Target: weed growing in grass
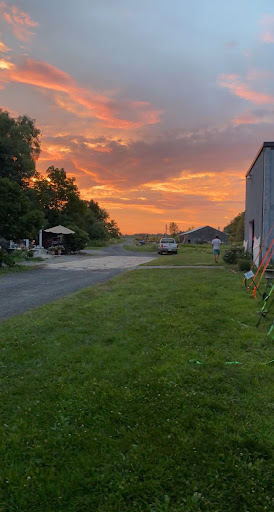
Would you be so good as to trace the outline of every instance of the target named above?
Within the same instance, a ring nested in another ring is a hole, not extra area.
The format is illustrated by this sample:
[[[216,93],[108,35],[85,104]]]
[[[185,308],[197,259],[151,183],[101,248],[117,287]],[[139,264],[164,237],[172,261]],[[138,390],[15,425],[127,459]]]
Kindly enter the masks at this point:
[[[220,511],[259,512],[272,509],[271,497],[273,460],[271,365],[259,364],[271,358],[271,349],[262,329],[255,330],[256,304],[247,298],[240,276],[224,271],[212,274],[213,270],[178,270],[174,278],[174,270],[163,270],[129,272],[101,286],[91,288],[1,324],[2,372],[1,478],[2,492],[2,510],[38,511],[49,512],[55,511],[143,512]],[[242,365],[225,365],[225,361],[241,361]],[[202,365],[189,364],[188,359],[199,359]]]

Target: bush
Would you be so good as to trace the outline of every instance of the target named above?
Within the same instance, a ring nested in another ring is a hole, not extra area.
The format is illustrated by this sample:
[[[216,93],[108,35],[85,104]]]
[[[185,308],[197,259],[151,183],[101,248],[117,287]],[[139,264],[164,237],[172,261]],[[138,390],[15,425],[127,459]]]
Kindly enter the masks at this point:
[[[72,223],[71,225],[67,226],[70,229],[74,231],[74,234],[69,235],[69,241],[72,253],[73,252],[78,252],[86,247],[89,242],[89,237],[87,232],[83,230],[82,230]]]
[[[4,263],[9,267],[13,267],[15,265],[15,261],[13,255],[14,254],[8,254],[5,256]]]
[[[248,259],[239,259],[238,262],[238,267],[240,271],[244,271],[245,272],[249,271],[252,264],[252,261]]]
[[[0,267],[4,264],[9,267],[13,267],[15,265],[15,261],[13,255],[8,253],[5,249],[1,248],[0,251]]]
[[[24,261],[27,257],[27,250],[24,248],[19,249],[21,250],[13,250],[12,255],[13,258],[16,263],[22,261]]]
[[[7,253],[2,247],[0,250],[0,267],[2,266],[4,262],[5,256]]]
[[[222,257],[226,264],[235,264],[237,263],[239,259],[246,259],[245,256],[244,248],[242,247],[233,247],[227,250],[226,250]]]

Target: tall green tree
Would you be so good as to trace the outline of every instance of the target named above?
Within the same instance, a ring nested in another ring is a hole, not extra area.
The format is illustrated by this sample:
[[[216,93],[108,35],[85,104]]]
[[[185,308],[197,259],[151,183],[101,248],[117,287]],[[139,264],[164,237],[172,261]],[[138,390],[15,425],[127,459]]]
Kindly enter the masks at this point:
[[[111,238],[119,238],[119,237],[121,234],[120,230],[116,221],[112,219],[110,221],[106,223],[106,227],[108,234]]]
[[[242,212],[237,215],[224,229],[224,230],[229,236],[229,241],[232,242],[237,242],[242,243],[244,239],[244,232],[245,216],[245,212]]]
[[[98,202],[94,201],[95,200],[90,200],[88,203],[88,207],[94,214],[97,220],[102,221],[106,221],[109,217],[109,215],[107,211],[99,206]]]
[[[36,173],[36,179],[34,182],[33,187],[36,192],[38,200],[45,211],[55,210],[61,212],[67,204],[72,196],[75,196],[79,198],[80,194],[76,184],[75,183],[75,178],[68,178],[64,169],[55,168],[54,166],[50,166],[46,172],[47,176],[45,177]]]
[[[87,237],[105,239],[118,233],[119,229],[115,221],[109,219],[109,213],[94,200],[86,201],[82,200],[74,178],[68,177],[64,169],[51,166],[46,170],[46,177],[36,171],[35,165],[40,153],[40,131],[34,126],[34,121],[26,116],[20,116],[16,118],[12,118],[9,113],[0,109],[0,179],[1,183],[0,214],[0,236],[12,239],[33,237],[42,226],[53,226],[57,224],[63,224],[67,226],[72,223],[80,230],[78,238],[83,240]]]
[[[71,222],[75,224],[81,229],[86,230],[87,224],[94,221],[95,219],[94,215],[88,209],[87,205],[87,201],[81,199],[78,195],[74,194],[70,194],[67,202],[62,210],[63,215]]]
[[[44,217],[42,211],[35,209],[32,204],[18,184],[6,178],[0,178],[0,235],[8,240],[11,239],[15,240],[20,239],[37,237],[38,232],[42,227],[44,221]]]
[[[108,221],[109,215],[107,211],[99,206],[97,202],[93,200],[87,201],[81,199],[79,191],[74,178],[68,178],[65,170],[51,166],[46,170],[47,176],[42,176],[37,173],[33,183],[33,188],[28,191],[29,194],[34,194],[33,201],[40,205],[43,210],[48,225],[52,226],[58,224],[62,224],[67,226],[71,224],[75,225],[81,230],[87,233],[90,239],[105,239],[119,236],[119,229],[117,223],[113,220]]]
[[[75,220],[70,218],[73,210],[76,213],[82,204],[79,191],[75,182],[75,178],[68,178],[64,169],[55,168],[54,166],[50,166],[46,172],[46,176],[43,176],[37,173],[33,185],[33,190],[35,194],[35,199],[44,213],[49,225],[60,224],[65,222],[67,218],[70,222]],[[71,215],[67,215],[66,208],[67,208]],[[68,203],[72,203],[70,209]]]
[[[27,186],[28,181],[35,173],[35,163],[40,153],[40,131],[35,126],[33,120],[26,116],[20,116],[16,119],[11,117],[9,113],[0,109],[0,178],[7,178],[17,183],[22,187]]]

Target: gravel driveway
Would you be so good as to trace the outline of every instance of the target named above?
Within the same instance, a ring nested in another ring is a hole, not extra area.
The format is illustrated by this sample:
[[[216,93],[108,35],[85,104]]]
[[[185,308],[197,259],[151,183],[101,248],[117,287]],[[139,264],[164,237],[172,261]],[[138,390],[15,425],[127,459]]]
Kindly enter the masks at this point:
[[[0,279],[0,319],[5,319],[14,315],[23,313],[33,308],[70,294],[92,285],[104,282],[129,269],[135,268],[142,263],[146,263],[158,257],[156,253],[139,253],[126,251],[121,245],[107,247],[99,251],[87,251],[83,255],[53,256],[35,266],[34,271],[4,275]]]

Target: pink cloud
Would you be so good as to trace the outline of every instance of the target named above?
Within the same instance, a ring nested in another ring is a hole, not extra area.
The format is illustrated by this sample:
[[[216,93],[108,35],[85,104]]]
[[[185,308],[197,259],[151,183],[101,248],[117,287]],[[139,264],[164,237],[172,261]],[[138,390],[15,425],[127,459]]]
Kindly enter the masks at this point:
[[[73,79],[70,75],[50,64],[27,58],[21,66],[14,66],[11,62],[3,75],[4,81],[9,81],[31,85],[43,89],[47,89],[56,92],[63,93],[70,101],[68,108],[69,112],[74,111],[77,116],[77,105],[84,108],[87,116],[95,118],[103,122],[104,126],[111,128],[131,129],[140,127],[144,125],[158,123],[160,118],[161,111],[151,108],[150,103],[146,102],[142,102],[118,101],[97,92],[80,87]],[[66,110],[66,100],[58,103]],[[82,111],[79,116],[83,115]]]
[[[231,75],[224,74],[219,77],[218,84],[230,90],[234,95],[251,102],[258,105],[268,104],[272,104],[274,101],[274,96],[254,91],[247,85],[241,81],[238,75],[230,74]]]
[[[272,15],[264,15],[261,19],[261,24],[265,27],[266,31],[262,34],[261,38],[263,43],[269,44],[273,44],[274,42],[274,16]]]
[[[265,25],[268,24],[274,24],[274,15],[264,14],[261,18],[260,22]]]
[[[259,110],[257,109],[253,111],[246,111],[244,112],[240,115],[233,119],[234,126],[238,126],[242,124],[246,124],[251,125],[251,124],[256,125],[264,123],[273,124],[274,115],[274,111],[273,108],[269,108],[265,109],[261,109]]]
[[[35,34],[29,29],[37,26],[40,24],[31,19],[31,18],[28,14],[24,12],[19,10],[16,6],[8,6],[5,2],[0,2],[0,12],[3,16],[7,23],[11,25],[14,35],[21,41],[28,41]]]
[[[270,34],[272,33],[268,31],[269,32],[265,32],[262,36],[262,41],[265,43],[269,44],[273,44],[274,42],[274,34]]]
[[[10,50],[4,43],[0,41],[0,52],[5,53],[10,51]]]
[[[253,114],[249,112],[247,112],[233,119],[233,124],[236,126],[238,126],[242,124],[256,124],[259,122],[257,117]]]

